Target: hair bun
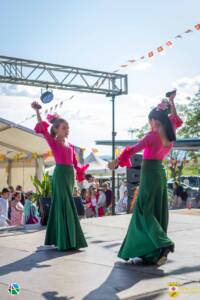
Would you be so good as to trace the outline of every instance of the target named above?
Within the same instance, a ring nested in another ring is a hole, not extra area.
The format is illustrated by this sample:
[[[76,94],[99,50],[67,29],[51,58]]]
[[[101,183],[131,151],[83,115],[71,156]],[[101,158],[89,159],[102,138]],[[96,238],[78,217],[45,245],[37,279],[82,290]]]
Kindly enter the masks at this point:
[[[47,117],[48,122],[52,124],[60,117],[56,114],[52,115],[50,115],[52,114],[48,114]]]

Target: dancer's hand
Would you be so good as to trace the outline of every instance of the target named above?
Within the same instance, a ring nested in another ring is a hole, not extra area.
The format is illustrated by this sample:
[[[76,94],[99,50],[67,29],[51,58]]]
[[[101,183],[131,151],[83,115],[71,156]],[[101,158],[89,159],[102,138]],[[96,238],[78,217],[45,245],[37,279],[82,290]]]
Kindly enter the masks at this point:
[[[117,167],[118,169],[119,163],[117,159],[114,160],[110,161],[108,164],[108,168],[111,170],[115,170]]]
[[[42,108],[42,107],[38,102],[34,101],[35,102],[32,102],[31,106],[33,109],[37,111],[38,110]]]

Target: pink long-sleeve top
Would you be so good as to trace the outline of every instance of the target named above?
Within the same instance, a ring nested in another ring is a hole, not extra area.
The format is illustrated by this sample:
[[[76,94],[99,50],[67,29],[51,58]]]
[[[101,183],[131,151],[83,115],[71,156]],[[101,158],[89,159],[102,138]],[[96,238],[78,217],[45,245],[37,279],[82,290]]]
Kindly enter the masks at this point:
[[[158,132],[156,131],[150,131],[147,135],[136,144],[134,146],[130,147],[126,147],[119,157],[118,156],[119,166],[124,167],[132,167],[131,161],[130,158],[142,150],[144,150],[143,155],[143,159],[146,160],[163,160],[169,153],[173,146],[173,143],[170,143],[168,147],[163,146],[163,144],[160,136]],[[174,131],[181,126],[183,122],[178,115],[174,114],[170,114],[169,118],[172,124]]]
[[[81,166],[78,162],[75,153],[74,146],[70,144],[69,145],[69,146],[64,145],[55,139],[49,134],[48,130],[49,124],[44,121],[40,121],[35,127],[35,132],[39,134],[42,134],[49,145],[52,151],[56,164],[60,164],[70,166],[68,165],[73,165],[76,171],[76,177],[79,182],[83,181],[85,177],[85,172],[87,169],[89,165]]]

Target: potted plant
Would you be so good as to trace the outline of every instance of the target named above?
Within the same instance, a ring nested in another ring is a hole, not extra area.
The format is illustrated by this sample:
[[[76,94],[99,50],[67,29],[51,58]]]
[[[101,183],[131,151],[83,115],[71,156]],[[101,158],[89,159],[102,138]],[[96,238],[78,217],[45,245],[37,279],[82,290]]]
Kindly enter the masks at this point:
[[[51,186],[51,178],[48,173],[49,172],[47,172],[43,174],[41,181],[39,179],[35,177],[31,177],[32,182],[36,190],[36,191],[33,195],[33,197],[34,201],[38,203],[40,216],[41,218],[41,225],[47,225],[48,218],[51,204],[51,195],[52,191]]]

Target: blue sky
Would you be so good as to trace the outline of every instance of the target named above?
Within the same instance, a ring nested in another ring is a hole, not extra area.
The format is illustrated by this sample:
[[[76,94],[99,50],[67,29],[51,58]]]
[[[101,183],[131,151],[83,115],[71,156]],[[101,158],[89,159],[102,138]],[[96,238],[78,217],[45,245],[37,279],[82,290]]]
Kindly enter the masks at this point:
[[[83,67],[112,71],[129,59],[136,58],[146,54],[149,50],[153,50],[178,34],[200,22],[200,4],[198,0],[140,1],[126,0],[122,1],[106,0],[97,1],[37,0],[21,1],[12,0],[0,2],[0,38],[1,42],[0,51],[2,55],[14,56]],[[158,56],[153,60],[146,60],[141,64],[131,68],[125,69],[129,77],[129,95],[118,98],[117,106],[117,124],[118,138],[128,138],[127,127],[139,127],[146,122],[145,116],[150,107],[155,104],[165,91],[175,86],[179,89],[178,101],[183,101],[186,95],[192,95],[195,91],[200,80],[200,62],[199,58],[200,42],[200,32],[196,31],[187,35],[181,40],[177,40],[173,48],[168,50],[164,56]],[[71,127],[71,141],[87,148],[93,147],[93,140],[98,139],[109,138],[111,130],[110,109],[110,102],[103,97],[91,95],[77,95],[60,113],[70,120]],[[17,87],[10,93],[11,87],[7,87],[7,93],[1,85],[0,104],[3,117],[19,122],[31,114],[30,101],[40,95],[39,89],[31,89],[23,87]],[[64,99],[69,93],[54,92],[57,99]],[[15,106],[16,100],[19,105],[16,118],[16,110],[11,108]],[[24,124],[31,128],[34,124],[33,120]],[[82,107],[83,100],[86,105]]]

